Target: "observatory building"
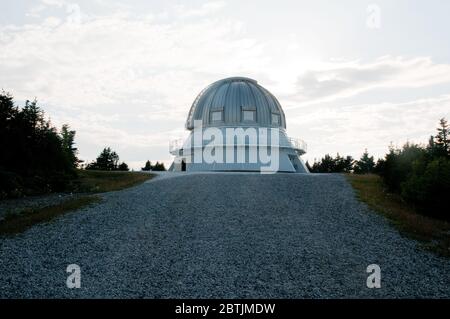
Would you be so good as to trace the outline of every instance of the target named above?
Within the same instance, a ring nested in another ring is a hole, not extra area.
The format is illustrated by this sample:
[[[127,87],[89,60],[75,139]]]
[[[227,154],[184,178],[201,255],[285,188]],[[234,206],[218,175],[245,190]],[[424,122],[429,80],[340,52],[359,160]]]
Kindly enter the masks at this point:
[[[176,157],[169,170],[176,171],[247,171],[309,173],[300,156],[306,153],[306,145],[302,140],[289,138],[286,133],[286,118],[280,103],[270,92],[258,84],[255,80],[244,77],[231,77],[214,82],[204,89],[195,99],[190,109],[186,123],[186,129],[191,132],[186,139],[178,139],[170,141],[169,146],[170,153]]]

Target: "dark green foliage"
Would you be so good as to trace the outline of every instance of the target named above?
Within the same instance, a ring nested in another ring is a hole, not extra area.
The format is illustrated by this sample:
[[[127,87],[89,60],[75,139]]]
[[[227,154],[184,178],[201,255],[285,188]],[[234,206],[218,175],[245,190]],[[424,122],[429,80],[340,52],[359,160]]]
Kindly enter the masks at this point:
[[[446,199],[450,192],[450,160],[444,157],[440,157],[427,163],[423,160],[414,161],[412,173],[401,186],[401,196],[407,201],[417,206],[425,212],[433,216],[450,220],[448,205],[445,205]]]
[[[374,157],[369,155],[366,149],[362,156],[360,160],[359,160],[354,163],[353,170],[355,174],[366,174],[373,173],[375,166]]]
[[[115,171],[129,171],[128,165],[124,162],[119,164],[119,155],[109,147],[105,147],[99,155],[96,160],[86,165],[85,170],[94,170]]]
[[[443,119],[440,119],[439,127],[437,129],[438,132],[435,138],[436,140],[434,147],[435,147],[438,156],[442,156],[449,157],[450,155],[450,131],[449,127],[445,118],[441,118]]]
[[[379,160],[377,170],[388,188],[389,191],[401,193],[401,183],[403,183],[412,172],[414,161],[424,161],[427,155],[426,150],[417,144],[406,143],[402,149],[396,149],[391,146],[388,154],[386,154],[385,159]]]
[[[143,171],[166,171],[166,169],[163,163],[156,162],[155,166],[154,164],[153,166],[149,160],[147,160],[144,167],[140,169]]]
[[[118,170],[121,171],[129,171],[129,169],[128,165],[124,162],[122,162],[122,163],[118,165]]]
[[[406,143],[401,149],[396,149],[391,146],[389,152],[384,159],[378,161],[376,171],[381,176],[389,191],[401,194],[402,198],[409,203],[414,205],[417,209],[427,215],[438,217],[443,219],[450,220],[450,216],[446,202],[446,197],[450,192],[450,162],[449,139],[450,132],[445,119],[441,119],[439,126],[437,135],[430,138],[427,146],[425,147],[415,144]]]
[[[327,153],[321,160],[314,162],[312,168],[307,162],[307,166],[310,172],[315,173],[336,173],[351,172],[353,167],[354,160],[351,156],[341,157],[338,152],[335,159]]]
[[[447,123],[446,119],[442,118],[439,123],[439,127],[437,128],[437,132],[436,136],[430,136],[430,138],[427,147],[427,152],[428,156],[432,158],[445,157],[450,157],[450,129]]]
[[[147,160],[144,167],[140,169],[143,171],[150,171],[152,168],[151,162],[148,160]]]
[[[162,163],[156,162],[156,163],[152,168],[153,171],[166,171],[166,169],[164,165],[164,163]]]
[[[37,105],[37,101],[26,101],[25,106],[21,108],[15,107],[11,94],[0,92],[0,173],[1,177],[0,186],[0,197],[15,197],[27,194],[34,194],[64,190],[68,184],[76,175],[75,169],[77,161],[76,156],[76,150],[73,146],[75,133],[65,126],[65,136],[59,135],[57,131],[44,117],[44,113]]]
[[[64,124],[62,127],[61,132],[62,145],[63,149],[65,152],[68,160],[71,164],[73,167],[77,167],[79,162],[78,158],[77,157],[77,148],[74,147],[75,141],[74,143],[76,131],[70,130],[68,125]]]
[[[348,173],[352,171],[354,163],[354,160],[352,156],[340,157],[338,153],[337,155],[336,162],[336,170],[337,172],[341,172]]]
[[[0,199],[8,197],[18,197],[22,195],[23,191],[23,180],[20,175],[16,174],[16,173],[0,170]]]

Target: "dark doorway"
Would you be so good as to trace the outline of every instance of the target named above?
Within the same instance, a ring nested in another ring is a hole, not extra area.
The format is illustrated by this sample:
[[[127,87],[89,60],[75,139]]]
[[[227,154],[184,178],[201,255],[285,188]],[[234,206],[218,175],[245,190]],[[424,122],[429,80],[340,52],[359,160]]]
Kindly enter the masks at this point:
[[[297,157],[293,155],[289,155],[289,160],[290,158],[291,163],[293,166],[296,172],[298,172],[299,171],[297,163],[298,158]]]
[[[186,164],[184,160],[182,160],[181,165],[181,171],[186,171]]]

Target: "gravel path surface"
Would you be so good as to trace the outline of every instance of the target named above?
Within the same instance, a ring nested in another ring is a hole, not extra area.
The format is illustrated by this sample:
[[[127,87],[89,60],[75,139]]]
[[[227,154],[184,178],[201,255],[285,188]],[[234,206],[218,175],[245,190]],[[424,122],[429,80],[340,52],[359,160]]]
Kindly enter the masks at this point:
[[[267,174],[199,174],[156,179],[126,190],[104,194],[104,202],[61,217],[50,223],[36,226],[15,238],[0,239],[0,297],[56,297],[211,298],[258,298],[425,297],[450,297],[450,262],[418,248],[417,243],[402,237],[381,217],[356,200],[352,188],[341,175]],[[366,266],[374,263],[380,265],[382,273],[382,289],[367,289],[366,284]],[[81,266],[81,289],[66,288],[66,266],[74,263]]]

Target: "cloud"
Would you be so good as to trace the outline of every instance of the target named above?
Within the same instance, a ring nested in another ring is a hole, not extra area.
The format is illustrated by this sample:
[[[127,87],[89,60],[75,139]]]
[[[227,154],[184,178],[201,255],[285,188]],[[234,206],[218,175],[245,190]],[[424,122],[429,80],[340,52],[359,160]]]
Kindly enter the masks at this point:
[[[145,15],[129,15],[124,11],[99,15],[95,15],[83,8],[64,1],[45,1],[45,5],[61,6],[61,16],[42,16],[39,22],[23,25],[0,25],[0,87],[12,93],[18,101],[37,97],[41,104],[57,125],[67,122],[77,131],[81,157],[93,158],[100,145],[111,144],[117,148],[122,144],[134,148],[133,153],[148,146],[161,147],[155,153],[161,159],[169,158],[167,140],[172,133],[182,131],[189,107],[198,92],[211,82],[239,71],[248,75],[251,70],[259,70],[268,61],[263,57],[264,46],[242,33],[241,24],[228,18],[220,18],[213,15],[224,5],[220,2],[202,5],[187,12],[178,12],[172,8],[170,20],[156,20]],[[185,19],[187,15],[202,17],[197,19]],[[157,11],[151,16],[159,16]]]
[[[365,63],[355,62],[340,64],[321,70],[310,70],[298,77],[297,84],[297,92],[290,97],[304,103],[314,103],[333,100],[346,97],[350,97],[375,88],[388,88],[392,89],[401,88],[415,88],[450,82],[450,64],[435,64],[430,57],[407,58],[401,57],[384,56],[371,63]]]
[[[215,13],[227,5],[222,1],[216,1],[214,2],[207,2],[196,8],[191,9],[187,7],[184,5],[178,5],[174,6],[177,15],[184,18],[191,17],[200,17]]]
[[[2,49],[0,53],[0,84],[7,89],[15,90],[20,97],[37,95],[50,103],[75,106],[93,106],[129,103],[130,99],[138,98],[150,104],[161,104],[169,108],[185,108],[194,97],[193,95],[211,80],[216,79],[216,74],[227,74],[229,70],[250,69],[257,68],[262,60],[258,58],[263,52],[262,46],[255,41],[242,35],[231,20],[208,19],[194,20],[188,22],[154,23],[143,18],[139,19],[113,15],[92,17],[75,26],[69,21],[59,24],[57,18],[48,18],[39,24],[20,27],[14,26],[0,27],[0,45]]]
[[[67,1],[61,0],[41,0],[41,3],[48,6],[54,6],[61,7],[67,4]]]
[[[38,4],[32,7],[25,15],[29,17],[37,18],[41,17],[43,13],[47,8],[52,7],[56,7],[61,8],[67,5],[67,2],[63,0],[40,0]]]
[[[338,106],[321,106],[304,110],[302,115],[289,117],[288,124],[293,135],[298,134],[307,141],[309,152],[306,156],[310,161],[327,153],[349,154],[358,158],[366,148],[377,157],[382,157],[386,152],[390,142],[397,146],[401,146],[408,141],[416,143],[426,143],[430,135],[434,135],[439,119],[443,117],[450,117],[450,95],[443,95],[437,97],[421,99],[400,103],[394,103],[388,102],[372,104],[362,104]]]

